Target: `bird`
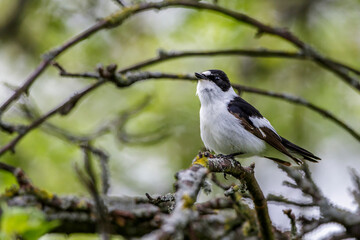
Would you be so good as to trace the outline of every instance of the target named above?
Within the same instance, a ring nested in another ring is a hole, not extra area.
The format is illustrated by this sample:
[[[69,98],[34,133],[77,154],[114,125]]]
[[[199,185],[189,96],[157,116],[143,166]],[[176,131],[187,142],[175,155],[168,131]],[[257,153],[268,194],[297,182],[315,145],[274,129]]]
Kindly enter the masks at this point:
[[[286,166],[291,166],[291,162],[269,156],[264,156],[265,149],[273,148],[290,158],[299,165],[303,164],[305,160],[316,162],[321,159],[303,148],[298,146],[286,139],[280,136],[268,120],[253,106],[242,98],[234,91],[226,74],[220,70],[213,69],[201,72],[202,73],[195,72],[195,75],[198,80],[196,94],[199,98],[201,106],[200,109],[200,129],[201,137],[206,149],[212,151],[221,156],[233,157],[243,157],[260,156],[271,160]]]

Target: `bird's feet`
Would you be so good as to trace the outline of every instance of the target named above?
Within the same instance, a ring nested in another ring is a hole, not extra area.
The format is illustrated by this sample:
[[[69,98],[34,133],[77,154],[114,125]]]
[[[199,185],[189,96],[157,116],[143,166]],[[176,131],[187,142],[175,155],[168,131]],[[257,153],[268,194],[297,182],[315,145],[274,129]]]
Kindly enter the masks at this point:
[[[234,161],[235,156],[237,156],[242,154],[244,153],[239,152],[237,153],[230,154],[226,155],[222,154],[217,154],[216,157],[221,158],[233,159]]]
[[[205,157],[213,158],[216,157],[207,150],[203,152],[201,151],[199,151],[198,155],[200,158]]]

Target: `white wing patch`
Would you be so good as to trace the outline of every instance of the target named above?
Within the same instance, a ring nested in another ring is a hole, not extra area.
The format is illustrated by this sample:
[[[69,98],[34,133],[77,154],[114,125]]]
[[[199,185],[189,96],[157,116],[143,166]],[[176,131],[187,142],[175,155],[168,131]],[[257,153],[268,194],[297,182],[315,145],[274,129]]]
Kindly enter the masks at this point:
[[[259,129],[260,132],[265,139],[266,135],[260,128],[259,128]]]
[[[277,133],[273,126],[271,124],[266,118],[262,117],[263,118],[255,117],[249,117],[250,120],[256,128],[265,127],[271,129],[276,135],[280,137]],[[261,129],[259,129],[262,134],[264,137],[266,136]]]

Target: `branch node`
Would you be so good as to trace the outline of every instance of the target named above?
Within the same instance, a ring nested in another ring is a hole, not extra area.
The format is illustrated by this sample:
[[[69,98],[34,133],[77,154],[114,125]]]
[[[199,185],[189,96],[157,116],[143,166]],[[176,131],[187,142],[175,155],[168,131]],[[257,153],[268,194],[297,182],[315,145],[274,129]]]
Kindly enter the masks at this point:
[[[228,197],[234,194],[240,190],[240,186],[238,185],[234,185],[232,186],[227,190],[224,192],[224,194],[227,198]]]
[[[257,30],[255,34],[254,38],[258,39],[262,37],[263,36],[265,32],[261,29],[260,28],[258,29]]]
[[[288,216],[289,220],[290,218],[291,230],[291,240],[295,240],[299,239],[297,235],[296,219],[294,214],[293,214],[291,209],[285,209],[287,210],[283,210],[283,213]]]
[[[169,56],[169,54],[166,50],[162,49],[158,49],[157,52],[159,58],[164,58]]]
[[[67,72],[66,71],[58,62],[53,61],[51,62],[52,66],[53,66],[59,70],[59,74],[62,76],[66,75]]]

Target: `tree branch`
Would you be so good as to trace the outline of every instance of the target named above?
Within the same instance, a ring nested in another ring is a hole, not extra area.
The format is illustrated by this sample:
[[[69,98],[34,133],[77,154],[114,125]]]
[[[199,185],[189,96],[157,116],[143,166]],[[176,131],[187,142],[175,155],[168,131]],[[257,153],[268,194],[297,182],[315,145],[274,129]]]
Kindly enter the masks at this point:
[[[31,131],[35,129],[48,119],[57,113],[64,115],[68,114],[75,106],[78,101],[84,96],[104,83],[104,81],[99,81],[94,84],[89,86],[81,91],[77,93],[61,104],[48,112],[33,122],[28,126],[22,129],[22,131],[18,133],[19,134],[8,143],[0,149],[0,156],[4,154],[5,152],[10,151],[14,152],[15,151],[15,147],[20,140]]]
[[[118,4],[118,5],[122,7],[126,7],[125,2],[124,4],[123,0],[113,0],[114,2]]]
[[[313,203],[308,203],[293,201],[289,200],[283,196],[278,196],[273,194],[269,194],[267,197],[267,201],[270,202],[282,204],[291,205],[299,207],[316,207],[317,205]]]
[[[79,42],[85,39],[91,35],[104,27],[105,23],[101,21],[86,30],[68,41],[59,47],[47,53],[42,61],[38,66],[25,80],[22,86],[15,90],[13,94],[0,106],[0,117],[7,108],[24,93],[27,93],[29,89],[33,83],[43,72],[49,65],[52,61],[54,59],[67,49]]]
[[[265,33],[279,37],[291,43],[300,49],[307,56],[326,69],[332,72],[351,86],[360,91],[360,82],[348,74],[348,71],[352,71],[354,69],[350,67],[345,68],[343,64],[329,60],[318,53],[312,48],[287,30],[282,28],[274,28],[264,24],[257,20],[244,14],[220,7],[221,6],[205,3],[201,3],[196,1],[184,0],[168,0],[160,2],[153,2],[130,6],[122,9],[115,13],[105,18],[79,34],[70,39],[59,47],[52,50],[45,55],[43,60],[39,65],[29,76],[25,81],[22,86],[17,89],[0,107],[0,117],[12,102],[16,100],[24,93],[26,93],[33,83],[49,65],[55,58],[71,47],[94,34],[102,29],[116,27],[120,25],[131,16],[148,10],[155,9],[159,10],[171,7],[186,7],[200,9],[204,9],[216,12],[232,18],[237,21],[247,24],[258,29],[258,33],[261,34]]]
[[[261,48],[262,49],[227,49],[221,50],[187,51],[167,51],[160,49],[157,56],[143,61],[130,66],[125,69],[126,70],[130,69],[131,71],[136,70],[153,65],[158,64],[162,62],[180,58],[193,57],[198,57],[221,56],[240,56],[257,57],[272,58],[274,57],[290,59],[296,59],[303,60],[308,59],[306,55],[302,53],[291,52],[272,50],[265,49]]]
[[[315,229],[321,225],[327,223],[333,222],[338,223],[345,227],[346,231],[346,234],[352,237],[360,238],[360,232],[359,228],[360,224],[360,215],[338,207],[334,205],[324,196],[322,192],[318,187],[313,180],[309,169],[307,165],[303,164],[302,166],[298,167],[289,168],[279,165],[278,167],[282,170],[287,173],[288,176],[296,182],[297,189],[301,189],[302,193],[312,198],[312,204],[318,206],[320,211],[321,215],[320,219],[316,220],[308,220],[304,218],[301,221],[303,225],[303,234],[307,233]]]
[[[176,192],[175,194],[176,206],[170,215],[166,212],[160,210],[153,202],[154,198],[148,199],[141,198],[117,197],[103,197],[104,204],[108,210],[108,214],[111,226],[111,233],[121,234],[125,237],[136,237],[143,236],[147,233],[152,233],[143,238],[166,239],[171,236],[178,236],[183,234],[192,235],[197,238],[204,239],[215,239],[233,234],[233,238],[241,237],[241,239],[256,239],[256,232],[247,232],[246,235],[242,235],[243,231],[228,232],[230,226],[235,229],[247,223],[238,221],[235,215],[222,214],[220,211],[211,211],[214,209],[226,209],[231,208],[232,202],[226,198],[220,199],[216,199],[203,203],[197,204],[193,207],[203,181],[209,170],[198,164],[195,164],[189,168],[177,174]],[[34,187],[28,188],[23,191],[13,190],[4,195],[7,204],[13,206],[36,206],[47,211],[43,211],[49,220],[61,220],[61,224],[51,232],[68,233],[84,232],[91,233],[96,232],[96,217],[96,205],[98,200],[81,199],[76,197],[60,197]],[[86,184],[89,187],[94,191],[94,177],[85,176],[81,173],[82,179]],[[173,201],[173,197],[164,197],[157,198],[161,201]],[[85,169],[91,169],[88,165]],[[257,227],[252,225],[252,229]],[[209,226],[212,226],[209,232]]]
[[[233,87],[239,91],[258,94],[272,97],[306,107],[318,113],[326,118],[330,120],[342,128],[355,138],[356,140],[360,142],[360,133],[356,132],[353,128],[330,112],[310,102],[303,98],[285,93],[279,93],[275,92],[237,84],[232,84]],[[152,79],[161,78],[183,79],[186,80],[197,80],[194,76],[190,75],[182,75],[174,74],[158,73],[142,72],[137,75],[135,74],[130,74],[131,77],[126,81],[114,73],[111,75],[108,73],[102,76],[95,73],[69,73],[62,68],[61,67],[60,73],[62,76],[69,77],[80,77],[98,79],[107,78],[114,83],[119,87],[129,86],[138,81],[144,80],[144,76],[148,73],[148,78],[154,78]],[[140,68],[146,66],[153,63],[153,61],[145,61],[145,62],[120,70],[119,73],[123,73],[131,70]]]
[[[193,165],[188,169],[181,171],[176,174],[177,181],[175,184],[176,189],[175,198],[176,205],[174,210],[169,217],[165,219],[163,224],[159,230],[155,231],[148,235],[143,238],[148,240],[153,239],[169,239],[174,236],[179,235],[183,235],[183,230],[188,224],[192,220],[197,216],[191,208],[196,200],[203,181],[207,173],[207,169],[199,165]]]
[[[188,74],[175,74],[155,72],[127,72],[126,75],[115,73],[115,68],[111,68],[109,72],[109,67],[106,69],[101,69],[99,72],[100,75],[95,78],[100,80],[77,93],[57,107],[42,116],[26,127],[11,141],[0,149],[0,156],[10,150],[14,153],[15,147],[20,140],[31,131],[41,125],[45,121],[57,113],[64,115],[68,114],[76,105],[79,100],[87,94],[103,84],[107,81],[113,82],[117,87],[122,88],[130,86],[134,83],[148,79],[166,79],[168,78],[182,80],[196,80],[195,76]],[[234,85],[234,87],[243,91],[251,92],[287,100],[287,101],[306,106],[315,111],[325,116],[338,124],[350,133],[360,141],[360,135],[358,134],[346,124],[328,112],[314,105],[299,97],[295,97],[287,94],[281,94],[238,85]]]
[[[30,186],[32,186],[30,179],[26,176],[25,172],[20,168],[7,164],[3,162],[0,162],[0,169],[4,170],[12,174],[15,178],[21,189],[22,188],[27,188]]]
[[[174,59],[189,57],[198,57],[221,56],[244,56],[258,58],[278,58],[291,59],[313,61],[315,59],[311,58],[303,52],[292,52],[277,50],[271,50],[263,48],[257,49],[227,49],[221,50],[185,51],[167,51],[160,49],[158,52],[158,56],[143,61],[127,67],[131,70],[136,70],[166,61]],[[329,62],[339,67],[343,68],[360,76],[360,71],[352,67],[339,62],[335,60],[328,58],[324,58]]]
[[[300,240],[300,239],[297,235],[296,219],[294,214],[293,214],[291,209],[286,209],[288,210],[283,210],[283,213],[288,216],[289,220],[290,218],[291,230],[291,240]]]
[[[233,176],[246,184],[246,186],[252,198],[257,216],[258,223],[263,240],[264,239],[275,239],[270,218],[268,212],[267,202],[257,181],[255,178],[254,173],[255,164],[253,164],[249,167],[245,168],[241,166],[239,162],[229,158],[216,157],[212,155],[204,154],[206,155],[200,154],[196,158],[193,164],[197,164],[203,166],[207,168],[212,172],[220,172],[229,174]]]
[[[271,91],[254,88],[236,84],[233,84],[233,87],[239,91],[242,91],[250,93],[254,93],[275,98],[284,100],[295,104],[304,106],[318,113],[326,118],[330,120],[342,128],[355,138],[356,140],[360,142],[360,133],[357,132],[347,124],[343,121],[341,120],[333,114],[326,110],[310,102],[303,98],[285,93],[279,93]]]
[[[236,239],[254,239],[251,237],[257,236],[257,229],[259,227],[262,239],[272,239],[275,233],[276,239],[281,239],[289,233],[279,231],[272,227],[268,213],[266,200],[254,176],[253,165],[249,167],[243,167],[235,160],[222,157],[218,157],[208,154],[196,156],[191,167],[177,174],[177,178],[175,198],[176,207],[169,215],[168,208],[173,202],[171,195],[143,198],[103,197],[104,205],[108,210],[109,222],[111,226],[110,233],[117,233],[127,237],[137,237],[141,236],[145,239],[166,239],[183,235],[195,239],[220,239],[227,236]],[[21,177],[19,181],[20,189],[12,188],[1,196],[11,206],[36,206],[47,210],[43,212],[49,220],[61,220],[61,224],[53,232],[69,233],[82,232],[94,233],[96,228],[96,205],[98,200],[81,199],[76,197],[59,197],[31,185],[30,180],[23,181]],[[321,219],[307,219],[303,216],[298,219],[287,210],[286,214],[290,217],[292,229],[292,238],[296,239],[326,223],[335,222],[345,227],[345,232],[335,236],[343,236],[359,238],[359,232],[360,219],[358,214],[340,208],[330,203],[315,184],[306,165],[299,167],[286,167],[278,165],[296,184],[297,188],[312,199],[311,206],[319,207]],[[194,204],[203,181],[208,172],[218,172],[230,174],[245,184],[253,200],[258,224],[253,224],[250,219],[244,218],[245,212],[228,218],[221,214],[221,209],[232,209],[236,211],[233,199],[225,198],[216,198],[203,203]],[[23,172],[8,164],[0,163],[0,168],[16,175],[17,172]],[[300,236],[296,235],[295,220],[303,224]],[[92,189],[95,185],[94,177],[83,176],[87,183],[91,182]],[[248,223],[256,230],[242,235]],[[307,207],[311,204],[301,205],[294,202],[294,206]],[[86,169],[91,169],[91,165],[87,165]],[[355,182],[359,178],[356,173]],[[220,211],[212,211],[216,208]]]
[[[94,170],[92,164],[90,152],[85,146],[84,148],[84,156],[85,174],[79,169],[77,165],[75,165],[75,168],[80,180],[89,192],[94,200],[95,205],[94,211],[96,214],[97,223],[102,240],[109,240],[110,238],[109,233],[111,232],[109,215],[108,214],[108,210],[105,205],[104,201],[97,188],[97,181]]]

